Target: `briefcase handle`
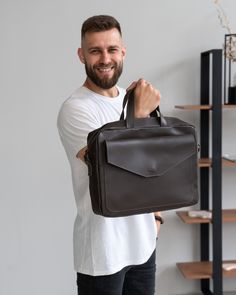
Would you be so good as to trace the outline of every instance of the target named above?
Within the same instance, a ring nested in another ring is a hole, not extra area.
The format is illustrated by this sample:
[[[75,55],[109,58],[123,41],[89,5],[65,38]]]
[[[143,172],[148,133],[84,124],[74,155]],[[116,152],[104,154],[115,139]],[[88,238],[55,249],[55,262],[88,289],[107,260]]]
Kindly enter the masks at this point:
[[[134,89],[130,89],[132,90],[128,90],[125,96],[123,101],[122,112],[120,118],[120,120],[124,120],[124,110],[126,105],[127,103],[127,105],[126,124],[127,128],[132,128],[135,126],[134,115]],[[152,117],[156,117],[159,121],[160,126],[167,126],[167,123],[165,119],[160,110],[160,109],[159,105],[150,115]]]

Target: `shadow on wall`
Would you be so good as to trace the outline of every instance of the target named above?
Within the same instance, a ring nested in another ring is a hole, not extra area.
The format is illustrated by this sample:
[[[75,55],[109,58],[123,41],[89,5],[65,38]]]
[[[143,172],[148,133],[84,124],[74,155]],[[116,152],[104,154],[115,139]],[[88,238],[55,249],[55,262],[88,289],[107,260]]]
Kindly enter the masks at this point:
[[[154,74],[152,74],[150,80],[158,87],[162,89],[163,95],[168,93],[172,96],[175,95],[175,103],[180,103],[186,100],[186,99],[192,103],[199,103],[200,81],[200,60],[198,56],[194,58],[185,59],[180,61],[176,63],[171,63],[164,66],[161,69],[153,70]]]
[[[160,267],[158,272],[157,273],[156,290],[156,294],[162,295],[184,295],[181,291],[177,291],[183,289],[183,285],[185,285],[186,295],[200,295],[200,293],[193,293],[193,289],[198,289],[199,287],[197,282],[190,282],[185,280],[181,275],[175,266],[176,265],[171,265],[167,266],[162,266]],[[163,290],[160,294],[158,293],[158,289]],[[195,285],[194,287],[192,283],[196,284]],[[172,286],[174,286],[174,289],[172,289]],[[188,289],[188,285],[189,283],[189,287]],[[188,291],[189,288],[189,293]]]

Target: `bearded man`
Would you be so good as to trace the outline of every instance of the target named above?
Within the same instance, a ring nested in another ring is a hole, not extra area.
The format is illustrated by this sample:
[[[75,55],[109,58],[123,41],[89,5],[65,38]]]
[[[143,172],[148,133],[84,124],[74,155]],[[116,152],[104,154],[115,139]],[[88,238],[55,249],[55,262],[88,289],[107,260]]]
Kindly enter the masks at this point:
[[[92,16],[83,23],[81,33],[81,46],[78,50],[79,59],[84,64],[87,77],[83,85],[76,90],[63,104],[58,115],[58,130],[71,167],[73,187],[77,208],[77,214],[74,226],[74,266],[77,276],[78,295],[153,295],[155,291],[155,259],[156,239],[161,219],[158,212],[156,221],[153,213],[136,215],[125,217],[108,218],[94,214],[92,210],[89,188],[88,170],[84,158],[88,133],[109,122],[119,120],[122,108],[122,103],[126,90],[116,85],[122,72],[126,51],[122,39],[120,24],[114,17],[105,15]],[[144,78],[132,83],[131,88],[135,86],[135,117],[139,118],[148,116],[160,104],[160,92],[144,80]]]

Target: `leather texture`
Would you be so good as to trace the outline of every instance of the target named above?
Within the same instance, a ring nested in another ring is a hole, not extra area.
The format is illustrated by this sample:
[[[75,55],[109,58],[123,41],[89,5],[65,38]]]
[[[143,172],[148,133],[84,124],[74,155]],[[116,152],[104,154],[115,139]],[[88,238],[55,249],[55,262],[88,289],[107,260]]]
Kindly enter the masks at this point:
[[[163,117],[159,109],[151,114],[150,118],[134,119],[134,102],[133,91],[128,91],[124,99],[123,110],[120,120],[109,123],[89,133],[87,141],[87,152],[85,157],[89,170],[89,185],[93,211],[97,214],[108,217],[118,217],[144,213],[174,209],[193,205],[198,202],[198,187],[197,158],[198,148],[195,127],[177,118],[171,117]],[[126,101],[128,101],[126,120],[124,118],[124,111]]]

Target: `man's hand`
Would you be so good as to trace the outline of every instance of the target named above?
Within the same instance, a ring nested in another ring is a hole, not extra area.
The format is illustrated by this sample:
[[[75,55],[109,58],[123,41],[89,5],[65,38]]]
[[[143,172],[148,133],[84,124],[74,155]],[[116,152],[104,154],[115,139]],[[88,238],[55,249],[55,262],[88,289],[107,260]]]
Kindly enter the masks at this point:
[[[159,220],[155,220],[157,229],[157,234],[158,234],[160,230],[161,222]],[[155,211],[154,216],[158,216],[161,217],[161,213],[160,212],[156,212]]]
[[[77,153],[76,157],[84,162],[85,162],[84,155],[85,157],[85,153],[87,149],[87,146],[83,148]]]
[[[159,90],[155,88],[149,83],[143,79],[141,79],[136,82],[133,82],[127,90],[133,89],[135,86],[135,93],[134,91],[135,97],[135,117],[137,118],[141,118],[148,117],[152,111],[154,111],[160,103],[161,96]]]

